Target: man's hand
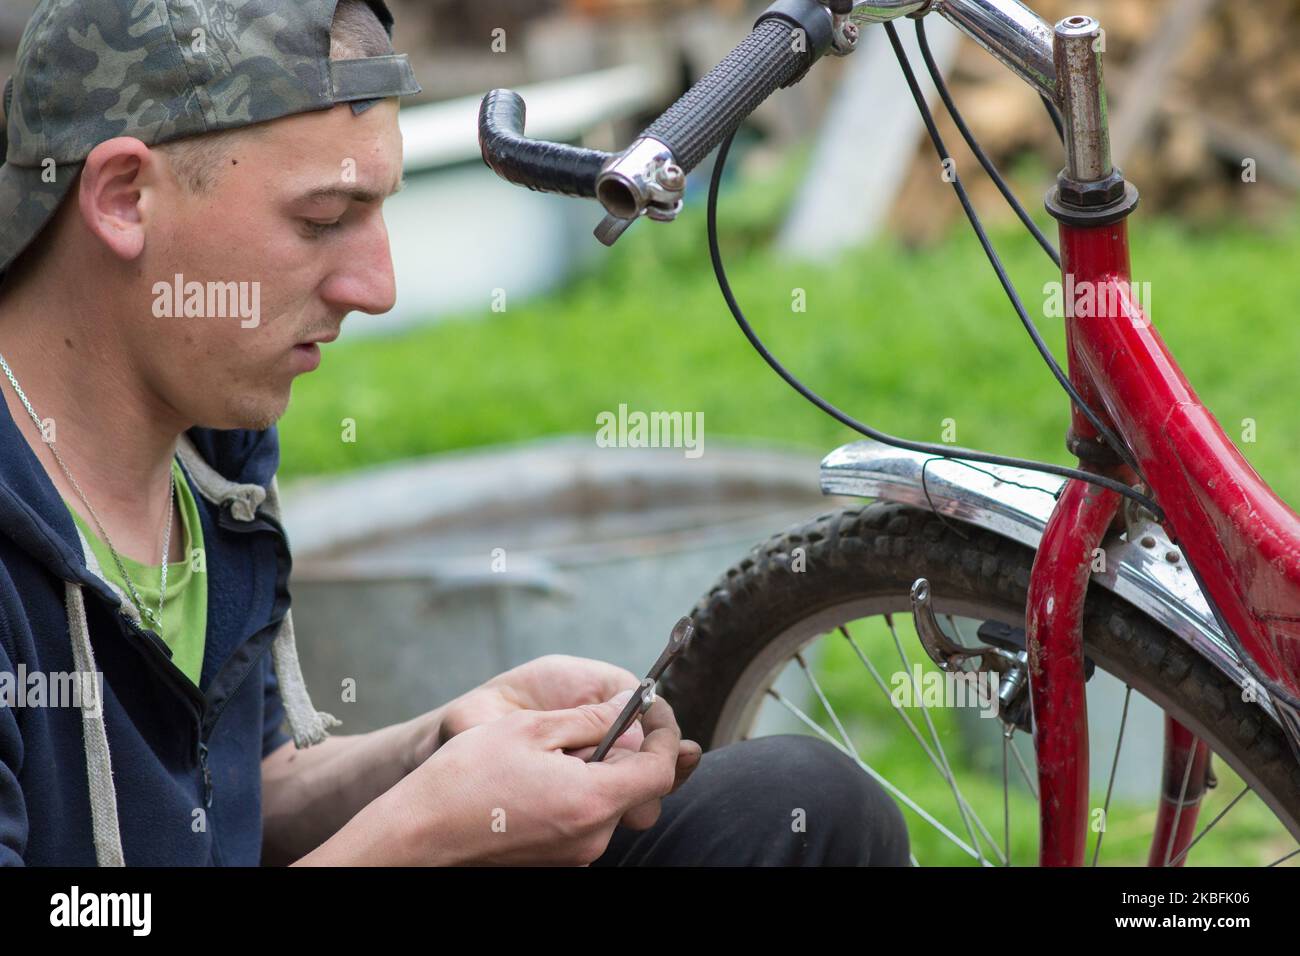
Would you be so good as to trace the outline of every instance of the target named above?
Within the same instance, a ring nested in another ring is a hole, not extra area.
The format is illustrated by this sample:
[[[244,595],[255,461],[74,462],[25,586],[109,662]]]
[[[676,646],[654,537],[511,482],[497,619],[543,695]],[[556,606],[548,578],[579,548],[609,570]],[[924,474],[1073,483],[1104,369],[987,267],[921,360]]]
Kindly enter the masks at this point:
[[[444,709],[435,748],[472,728],[521,710],[548,711],[567,709],[609,700],[617,695],[619,704],[625,703],[630,692],[639,686],[640,679],[625,669],[602,661],[559,654],[544,656],[507,671],[448,703]],[[681,735],[670,707],[661,699],[615,743],[615,748],[636,753],[641,747],[645,735],[660,727],[671,728],[675,735]],[[673,791],[683,783],[698,764],[702,751],[695,741],[681,740],[679,747]],[[646,829],[658,818],[659,808],[657,801],[631,810],[621,822],[632,829]],[[594,750],[594,745],[577,754],[584,759]]]
[[[638,686],[640,679],[627,670],[605,662],[566,655],[553,654],[538,658],[498,675],[449,703],[443,717],[439,745],[467,729],[517,710],[557,710],[608,700],[619,692]]]
[[[362,811],[324,845],[299,862],[306,864],[374,863],[387,864],[455,864],[460,863],[586,865],[605,851],[616,824],[632,812],[644,807],[647,827],[657,816],[660,799],[674,789],[680,738],[666,702],[657,700],[644,717],[646,733],[638,751],[618,747],[601,763],[588,763],[580,756],[594,748],[622,707],[617,697],[604,702],[548,711],[517,710],[457,734],[426,761]]]

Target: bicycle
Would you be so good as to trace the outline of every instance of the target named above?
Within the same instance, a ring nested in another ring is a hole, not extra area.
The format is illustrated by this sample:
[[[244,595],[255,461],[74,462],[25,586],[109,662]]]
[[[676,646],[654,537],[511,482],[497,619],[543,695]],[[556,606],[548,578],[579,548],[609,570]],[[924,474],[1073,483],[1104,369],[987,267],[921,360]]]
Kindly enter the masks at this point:
[[[1086,686],[1098,668],[1125,683],[1124,718],[1135,690],[1166,711],[1162,782],[1147,862],[1182,866],[1192,848],[1252,791],[1294,839],[1300,839],[1300,519],[1253,470],[1199,400],[1132,293],[1127,223],[1140,197],[1110,159],[1100,23],[1078,15],[1051,25],[1014,0],[775,0],[739,45],[619,154],[530,139],[524,135],[524,102],[508,89],[487,93],[478,114],[483,161],[505,180],[530,188],[598,200],[607,212],[595,235],[610,246],[641,216],[671,222],[681,209],[686,176],[717,146],[707,207],[710,254],[724,299],[743,333],[776,373],[816,406],[867,438],[833,451],[822,463],[822,490],[875,501],[831,512],[755,547],[691,611],[697,636],[663,683],[685,734],[712,748],[753,733],[764,703],[775,701],[870,772],[963,855],[985,865],[1010,862],[1011,758],[1036,802],[1040,865],[1084,865],[1090,828],[1098,833],[1090,862],[1097,864],[1124,734],[1122,719],[1104,807],[1090,807]],[[1062,369],[1034,327],[957,176],[950,182],[1022,323],[1071,401],[1067,448],[1080,464],[1071,468],[895,437],[873,429],[827,402],[781,365],[749,325],[727,281],[717,242],[717,189],[735,129],[769,95],[800,80],[822,55],[852,53],[864,24],[883,24],[938,155],[950,158],[896,31],[895,20],[913,18],[923,58],[948,111],[979,161],[1073,289],[1092,291],[1091,306],[1066,313],[1067,369]],[[1059,225],[1060,253],[1015,198],[962,119],[925,42],[924,17],[942,15],[1038,92],[1064,144],[1066,163],[1045,200]],[[909,612],[932,673],[985,680],[1001,731],[1003,838],[1000,845],[961,788],[929,708],[918,708],[930,740],[890,690],[849,625],[869,616],[881,644],[892,643],[909,678],[894,690],[921,691],[894,619]],[[949,827],[867,764],[806,657],[822,635],[846,641],[830,652],[857,656],[951,792],[958,822]],[[1245,789],[1198,832],[1199,807],[1215,781],[1212,753],[1239,774]],[[833,732],[799,709],[774,685],[794,665],[803,671]],[[1036,767],[1032,771],[1014,743],[1017,732],[1032,736]]]

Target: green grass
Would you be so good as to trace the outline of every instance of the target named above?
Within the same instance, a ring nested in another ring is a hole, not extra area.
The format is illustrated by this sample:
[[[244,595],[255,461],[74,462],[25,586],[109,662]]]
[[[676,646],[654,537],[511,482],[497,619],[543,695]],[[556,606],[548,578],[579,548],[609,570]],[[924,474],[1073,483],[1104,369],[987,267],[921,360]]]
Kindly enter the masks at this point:
[[[588,273],[557,293],[495,313],[484,311],[393,337],[340,343],[327,349],[321,370],[300,379],[281,429],[285,478],[342,471],[385,461],[545,435],[595,432],[596,413],[627,403],[632,409],[703,411],[707,438],[761,439],[823,452],[855,436],[788,389],[752,352],[724,307],[708,264],[702,213],[697,207],[676,224],[640,223]],[[896,434],[939,441],[945,418],[954,420],[958,444],[1070,464],[1063,447],[1067,403],[1017,321],[972,237],[962,230],[937,247],[914,252],[885,241],[822,265],[783,261],[765,245],[787,189],[751,183],[727,196],[721,214],[733,287],[748,315],[774,352],[804,381],[856,417]],[[1255,420],[1256,442],[1241,445],[1257,469],[1289,500],[1300,500],[1300,416],[1295,414],[1296,367],[1300,344],[1296,305],[1300,295],[1300,218],[1267,232],[1230,223],[1214,234],[1194,234],[1171,222],[1148,222],[1139,216],[1134,225],[1134,278],[1151,283],[1154,320],[1204,400],[1237,441],[1245,418]],[[994,234],[1032,315],[1042,316],[1043,284],[1054,279],[1054,268],[1032,241],[1015,230]],[[1064,353],[1060,319],[1038,322],[1058,357]],[[356,421],[356,442],[341,441],[345,418]],[[806,294],[806,312],[791,311],[795,288]]]
[[[724,306],[709,268],[700,202],[675,224],[640,223],[588,273],[558,292],[495,314],[487,310],[389,338],[347,342],[328,348],[320,371],[299,380],[281,432],[285,478],[339,472],[401,458],[549,435],[595,433],[597,413],[625,404],[636,410],[703,411],[707,438],[763,440],[823,453],[855,436],[791,392],[749,349]],[[769,251],[768,242],[802,167],[797,156],[768,181],[747,183],[725,196],[720,217],[733,287],[748,315],[774,352],[807,383],[856,417],[896,434],[936,441],[950,418],[962,445],[1070,464],[1063,448],[1067,404],[1021,328],[973,238],[963,228],[937,247],[914,251],[885,240],[818,266],[787,261]],[[1133,224],[1134,279],[1150,282],[1153,319],[1200,394],[1234,440],[1241,440],[1243,419],[1253,419],[1256,440],[1240,447],[1284,498],[1300,502],[1300,415],[1296,411],[1300,283],[1300,217],[1267,230],[1229,222],[1210,234],[1138,215]],[[951,804],[951,796],[854,661],[832,652],[821,666],[822,677],[877,767],[928,808]],[[1257,802],[1233,810],[1230,838],[1197,850],[1197,863],[1257,862],[1286,852],[1265,809]],[[1043,284],[1056,278],[1053,266],[1019,230],[998,229],[994,236],[1033,316],[1042,315]],[[1142,862],[1153,818],[1149,807],[1114,807],[1103,856],[1110,862]],[[1001,777],[970,777],[968,795],[995,834],[1001,834]],[[1012,812],[1014,856],[1032,859],[1037,830],[1027,794],[1017,794]],[[917,856],[926,864],[963,861],[931,828],[909,817]],[[1236,779],[1218,762],[1221,782],[1204,820],[1237,792]],[[1063,355],[1061,322],[1044,318],[1038,323],[1058,356]],[[341,441],[344,418],[356,421],[356,442]],[[795,288],[805,290],[806,312],[791,311]],[[956,731],[940,713],[939,730],[950,738]],[[962,822],[951,811],[942,818],[954,830]]]

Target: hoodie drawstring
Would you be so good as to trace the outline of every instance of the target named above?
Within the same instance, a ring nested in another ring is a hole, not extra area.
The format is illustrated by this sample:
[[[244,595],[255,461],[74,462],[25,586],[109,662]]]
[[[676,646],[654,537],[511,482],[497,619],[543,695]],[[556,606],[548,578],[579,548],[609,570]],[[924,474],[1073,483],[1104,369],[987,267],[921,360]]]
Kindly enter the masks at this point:
[[[280,695],[296,748],[300,749],[319,743],[329,736],[329,729],[342,724],[334,715],[316,709],[309,696],[296,648],[292,611],[288,609],[272,646],[273,666],[279,685]],[[263,505],[273,519],[280,521],[280,510],[277,480],[273,477]]]
[[[100,693],[89,694],[83,687],[80,700],[95,852],[98,866],[125,866],[118,821],[116,796],[104,719],[104,703]],[[65,601],[69,622],[75,671],[83,678],[99,679],[90,640],[82,589],[77,583],[65,582]]]

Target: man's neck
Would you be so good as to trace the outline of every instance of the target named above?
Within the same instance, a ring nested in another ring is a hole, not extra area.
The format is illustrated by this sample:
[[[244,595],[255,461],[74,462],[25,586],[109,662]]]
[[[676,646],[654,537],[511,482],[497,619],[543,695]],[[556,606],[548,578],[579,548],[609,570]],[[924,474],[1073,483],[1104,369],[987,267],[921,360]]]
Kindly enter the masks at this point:
[[[146,564],[158,564],[166,520],[171,463],[180,434],[188,427],[144,382],[105,311],[113,307],[111,295],[92,306],[65,283],[60,285],[38,276],[0,297],[0,349],[58,452],[121,554]],[[0,376],[0,385],[11,416],[62,496],[98,534],[94,521],[7,378]],[[177,560],[183,533],[174,520],[170,560]]]

